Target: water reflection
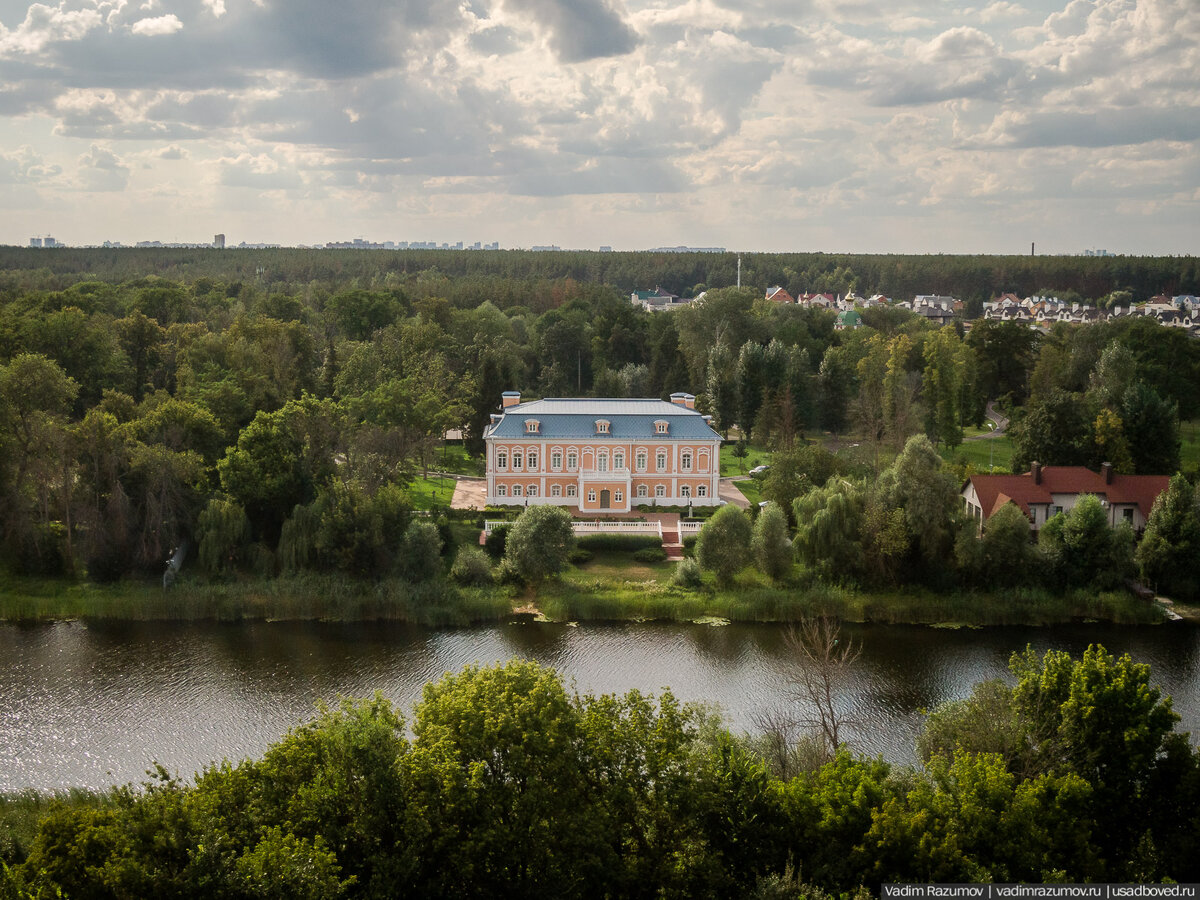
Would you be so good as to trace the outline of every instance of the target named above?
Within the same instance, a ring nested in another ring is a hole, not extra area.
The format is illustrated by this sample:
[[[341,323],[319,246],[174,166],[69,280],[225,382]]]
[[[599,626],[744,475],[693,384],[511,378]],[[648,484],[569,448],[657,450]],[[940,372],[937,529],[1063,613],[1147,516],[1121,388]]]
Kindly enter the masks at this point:
[[[564,626],[521,621],[486,627],[435,631],[392,624],[331,625],[312,623],[86,625],[77,621],[36,627],[0,626],[0,790],[106,785],[139,780],[155,760],[186,777],[214,760],[255,756],[294,725],[311,717],[317,702],[382,692],[407,712],[426,683],[473,663],[488,664],[519,656],[556,667],[579,692],[672,691],[682,700],[716,704],[734,729],[752,729],[756,714],[792,703],[788,680],[793,667],[781,628],[765,626],[710,627],[639,624]],[[1151,664],[1156,681],[1172,696],[1188,730],[1200,726],[1200,630],[1187,626],[1136,629],[1097,625],[1047,629],[1015,628],[951,631],[912,627],[847,626],[844,636],[860,643],[864,651],[836,702],[852,722],[847,735],[858,751],[910,762],[924,710],[965,695],[981,679],[1008,676],[1008,657],[1029,643],[1039,652],[1052,647],[1079,653],[1092,641]]]

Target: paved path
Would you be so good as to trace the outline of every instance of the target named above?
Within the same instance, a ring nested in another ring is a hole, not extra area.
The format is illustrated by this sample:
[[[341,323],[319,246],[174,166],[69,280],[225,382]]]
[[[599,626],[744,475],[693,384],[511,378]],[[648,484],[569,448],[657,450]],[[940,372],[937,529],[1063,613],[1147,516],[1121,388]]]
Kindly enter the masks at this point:
[[[964,440],[985,440],[997,438],[1004,434],[1008,425],[1010,420],[1001,413],[995,406],[993,401],[988,401],[986,409],[986,417],[995,424],[995,428],[987,433],[968,437]]]
[[[461,476],[453,476],[457,478],[453,496],[450,505],[454,509],[477,509],[482,511],[486,504],[486,479],[477,477]]]
[[[735,485],[735,481],[751,480],[743,477],[722,477],[719,481],[719,498],[735,505],[742,509],[748,509],[750,505],[749,501],[745,497]]]

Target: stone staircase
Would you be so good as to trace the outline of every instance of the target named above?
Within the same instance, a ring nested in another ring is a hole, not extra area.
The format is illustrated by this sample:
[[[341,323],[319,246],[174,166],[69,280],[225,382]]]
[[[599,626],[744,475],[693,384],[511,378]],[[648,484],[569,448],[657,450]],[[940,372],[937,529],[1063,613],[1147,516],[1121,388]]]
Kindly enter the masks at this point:
[[[662,545],[667,554],[668,561],[678,561],[684,559],[683,547],[677,525],[675,530],[670,530],[664,525],[663,532]]]

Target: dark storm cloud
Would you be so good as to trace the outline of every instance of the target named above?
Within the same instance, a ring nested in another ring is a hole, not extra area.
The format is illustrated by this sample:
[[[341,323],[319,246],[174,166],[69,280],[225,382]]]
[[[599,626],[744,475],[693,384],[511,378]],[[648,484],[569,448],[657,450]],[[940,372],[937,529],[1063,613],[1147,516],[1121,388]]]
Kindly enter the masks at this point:
[[[592,59],[623,55],[632,51],[638,45],[638,38],[633,30],[621,17],[615,8],[603,0],[505,0],[506,8],[524,13],[550,34],[550,43],[559,61],[569,63],[583,62]]]

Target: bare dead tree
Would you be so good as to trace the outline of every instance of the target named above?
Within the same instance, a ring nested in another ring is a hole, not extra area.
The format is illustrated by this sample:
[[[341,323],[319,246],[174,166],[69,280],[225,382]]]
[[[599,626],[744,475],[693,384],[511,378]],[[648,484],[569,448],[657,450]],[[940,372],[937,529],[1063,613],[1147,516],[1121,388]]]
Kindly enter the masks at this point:
[[[798,722],[819,732],[824,741],[826,751],[832,755],[840,745],[842,729],[851,722],[836,706],[835,697],[838,688],[846,681],[850,670],[861,654],[861,648],[852,641],[842,640],[839,622],[829,617],[803,618],[787,630],[785,644],[793,655],[796,665],[795,673],[789,677],[789,693],[796,700],[810,707],[814,713],[807,718],[797,718]]]

